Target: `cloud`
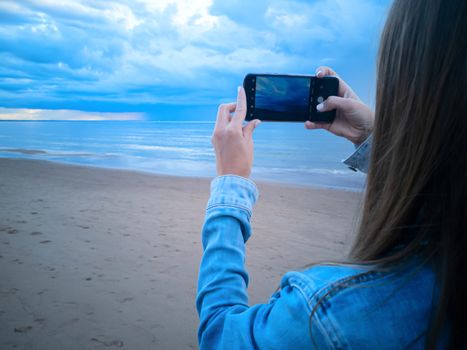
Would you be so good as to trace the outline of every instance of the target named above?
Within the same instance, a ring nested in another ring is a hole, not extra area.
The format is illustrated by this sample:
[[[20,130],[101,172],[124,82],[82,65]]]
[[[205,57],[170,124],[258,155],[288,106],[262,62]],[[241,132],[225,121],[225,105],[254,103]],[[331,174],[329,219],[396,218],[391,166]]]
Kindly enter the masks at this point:
[[[117,121],[144,120],[145,118],[144,113],[117,113],[87,112],[75,110],[52,110],[30,109],[24,108],[20,109],[4,108],[0,108],[0,120],[27,120],[31,121],[36,120],[58,120],[81,121]]]
[[[26,0],[22,1],[2,0],[0,4],[0,107],[67,108],[79,104],[85,109],[104,110],[119,107],[131,112],[141,105],[171,104],[194,105],[210,105],[232,95],[245,74],[249,72],[271,72],[310,73],[319,64],[330,64],[345,71],[351,63],[364,77],[372,75],[378,34],[383,22],[388,1],[354,0],[322,0],[316,1],[278,0],[249,2],[237,0],[116,0],[112,1],[96,0]]]

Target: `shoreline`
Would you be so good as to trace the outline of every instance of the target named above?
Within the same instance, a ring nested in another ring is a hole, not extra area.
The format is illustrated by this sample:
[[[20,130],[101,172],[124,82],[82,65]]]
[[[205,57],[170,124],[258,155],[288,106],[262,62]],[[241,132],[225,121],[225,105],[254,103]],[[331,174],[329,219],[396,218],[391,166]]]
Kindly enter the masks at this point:
[[[18,156],[6,157],[0,154],[0,160],[5,159],[15,159],[36,161],[43,162],[49,162],[68,166],[89,167],[97,169],[121,171],[125,171],[156,176],[180,178],[197,178],[202,179],[211,180],[216,176],[204,176],[182,175],[178,175],[160,172],[138,169],[108,166],[104,165],[89,164],[85,164],[77,162],[63,160],[47,159],[36,158],[36,156],[41,156],[52,155],[48,151],[33,149],[0,149],[0,152],[9,152]],[[275,184],[281,186],[286,186],[290,187],[331,190],[351,192],[360,193],[364,191],[364,187],[360,188],[353,187],[335,186],[329,185],[329,186],[310,183],[310,184],[302,182],[291,182],[272,179],[257,179],[250,177],[251,180],[257,183]],[[90,156],[86,153],[77,153],[72,156]],[[322,176],[325,177],[324,173]]]
[[[38,349],[104,349],[110,347],[137,349],[155,348],[168,349],[196,349],[198,320],[195,303],[198,268],[202,254],[201,233],[209,192],[210,178],[189,178],[78,165],[68,165],[47,161],[0,157],[0,260],[2,267],[0,274],[0,348],[24,348],[33,345]],[[338,190],[307,188],[257,181],[260,196],[252,217],[252,236],[248,242],[246,263],[250,278],[249,304],[265,303],[279,285],[283,274],[291,270],[300,270],[310,262],[339,259],[346,255],[353,240],[363,193]]]

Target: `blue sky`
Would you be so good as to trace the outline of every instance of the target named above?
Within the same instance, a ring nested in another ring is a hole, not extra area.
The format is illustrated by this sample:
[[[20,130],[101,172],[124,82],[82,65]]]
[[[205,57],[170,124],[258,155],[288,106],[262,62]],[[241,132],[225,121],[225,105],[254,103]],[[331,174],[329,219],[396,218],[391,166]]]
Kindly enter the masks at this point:
[[[332,66],[352,85],[363,100],[371,104],[374,98],[375,62],[379,38],[390,2],[386,0],[322,0],[310,1],[288,0],[255,1],[225,0],[121,0],[117,1],[97,0],[25,0],[19,1],[1,0],[0,8],[0,119],[100,119],[213,120],[218,104],[235,98],[236,89],[247,72],[260,72],[312,74],[317,66],[323,64]]]

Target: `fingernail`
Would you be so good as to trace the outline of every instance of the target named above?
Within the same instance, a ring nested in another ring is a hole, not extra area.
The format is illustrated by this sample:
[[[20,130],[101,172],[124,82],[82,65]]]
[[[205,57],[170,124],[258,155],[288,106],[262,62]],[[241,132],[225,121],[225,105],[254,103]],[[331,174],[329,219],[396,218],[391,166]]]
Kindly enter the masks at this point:
[[[321,103],[317,105],[316,109],[319,111],[320,111],[324,108],[324,104],[322,103]]]
[[[255,123],[255,127],[259,125],[261,122],[261,120],[257,120]]]
[[[320,71],[319,69],[316,73],[316,76],[319,77],[320,77],[320,76],[322,73],[321,69]]]
[[[237,93],[240,93],[240,91],[242,87],[240,86],[238,86],[237,89]]]

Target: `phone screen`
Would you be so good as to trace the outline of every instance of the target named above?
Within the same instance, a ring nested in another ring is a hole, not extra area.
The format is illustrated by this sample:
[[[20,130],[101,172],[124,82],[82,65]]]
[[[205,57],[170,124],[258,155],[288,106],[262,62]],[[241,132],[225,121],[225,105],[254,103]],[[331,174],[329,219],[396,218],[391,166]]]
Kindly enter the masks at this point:
[[[314,76],[296,75],[254,74],[250,73],[245,76],[243,84],[247,99],[247,111],[246,120],[251,120],[255,118],[268,121],[301,122],[308,120],[318,122],[331,123],[334,119],[335,115],[335,111],[317,112],[316,105],[332,95],[337,95],[338,89],[338,79],[335,77],[325,77],[318,79]]]
[[[306,120],[309,112],[310,85],[311,79],[307,77],[264,76],[257,76],[255,90],[255,112],[258,117],[266,116],[269,118],[282,117],[286,114]]]

